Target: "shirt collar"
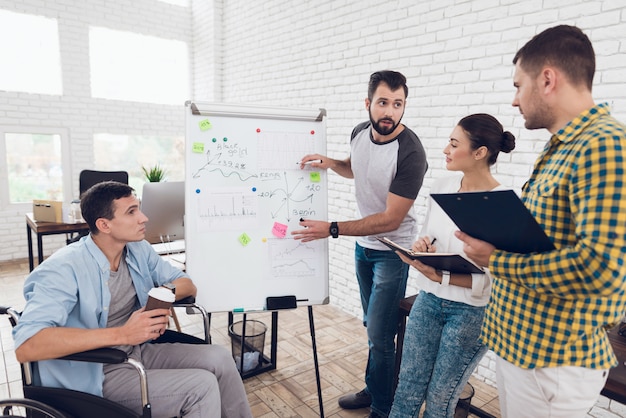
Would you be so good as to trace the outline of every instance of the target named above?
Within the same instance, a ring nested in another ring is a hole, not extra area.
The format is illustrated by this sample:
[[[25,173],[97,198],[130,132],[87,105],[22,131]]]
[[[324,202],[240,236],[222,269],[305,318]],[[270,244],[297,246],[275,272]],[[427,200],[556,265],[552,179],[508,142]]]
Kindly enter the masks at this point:
[[[85,244],[88,250],[92,255],[96,261],[101,272],[106,272],[110,270],[110,264],[106,256],[93,240],[91,233],[85,238]],[[124,251],[122,257],[124,257],[128,264],[128,245]]]
[[[561,142],[566,143],[571,141],[590,124],[601,116],[610,115],[610,107],[608,103],[602,103],[585,110],[556,133],[553,135],[553,139],[558,140]]]

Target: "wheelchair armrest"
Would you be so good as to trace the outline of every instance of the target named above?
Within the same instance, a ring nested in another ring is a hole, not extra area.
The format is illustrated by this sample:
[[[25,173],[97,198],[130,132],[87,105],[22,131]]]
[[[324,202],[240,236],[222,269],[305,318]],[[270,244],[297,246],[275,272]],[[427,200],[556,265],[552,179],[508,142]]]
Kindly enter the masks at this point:
[[[173,303],[173,306],[180,306],[182,307],[195,304],[195,297],[193,296],[189,296],[182,299],[178,300]]]
[[[114,348],[106,347],[73,354],[59,358],[63,360],[70,360],[88,362],[111,364],[115,364],[126,363],[134,368],[137,372],[139,376],[141,397],[142,403],[144,410],[150,409],[149,402],[148,391],[147,374],[145,368],[141,362],[128,357],[124,351]]]
[[[174,302],[173,307],[182,307],[186,308],[188,314],[192,314],[196,312],[196,311],[202,314],[203,321],[204,335],[204,340],[207,344],[211,344],[210,327],[210,317],[211,315],[203,306],[196,304],[194,296],[189,296]]]
[[[66,360],[81,361],[86,362],[116,364],[124,363],[127,359],[127,355],[124,351],[114,348],[100,348],[77,353],[76,353],[65,356],[59,359]]]

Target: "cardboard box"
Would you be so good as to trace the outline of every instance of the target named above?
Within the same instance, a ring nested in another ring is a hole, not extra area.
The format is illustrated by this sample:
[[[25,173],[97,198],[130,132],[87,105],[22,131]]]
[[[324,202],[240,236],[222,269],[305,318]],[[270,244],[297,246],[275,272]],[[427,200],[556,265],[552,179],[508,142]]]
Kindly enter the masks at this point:
[[[33,216],[35,221],[50,222],[63,223],[63,205],[61,201],[45,200],[33,200]]]

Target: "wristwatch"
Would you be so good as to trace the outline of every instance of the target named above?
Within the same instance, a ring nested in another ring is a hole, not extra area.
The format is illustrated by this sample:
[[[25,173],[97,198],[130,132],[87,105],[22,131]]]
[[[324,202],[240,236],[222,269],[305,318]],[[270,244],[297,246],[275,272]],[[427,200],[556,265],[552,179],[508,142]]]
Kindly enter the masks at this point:
[[[449,286],[450,278],[450,272],[448,271],[443,270],[442,273],[442,277],[441,286]]]
[[[169,282],[171,283],[166,283],[161,286],[162,287],[166,288],[170,290],[175,294],[176,292],[176,287],[173,283]]]
[[[329,232],[333,239],[334,238],[338,238],[339,234],[339,231],[337,222],[333,221],[330,225]]]

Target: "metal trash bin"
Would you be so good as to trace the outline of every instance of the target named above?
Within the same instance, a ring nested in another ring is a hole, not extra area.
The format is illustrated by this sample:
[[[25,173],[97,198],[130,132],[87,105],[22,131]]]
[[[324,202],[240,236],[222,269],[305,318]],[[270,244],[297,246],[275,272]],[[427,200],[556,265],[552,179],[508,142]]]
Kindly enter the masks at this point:
[[[467,418],[469,415],[471,400],[475,392],[473,386],[468,382],[461,393],[460,397],[455,410],[454,418]]]
[[[255,320],[245,320],[245,335],[243,334],[244,328],[244,321],[239,321],[231,324],[228,331],[231,339],[232,354],[238,369],[240,373],[245,373],[255,369],[261,365],[263,361],[263,353],[267,328],[263,322]],[[243,348],[242,345],[242,335],[243,337]]]

